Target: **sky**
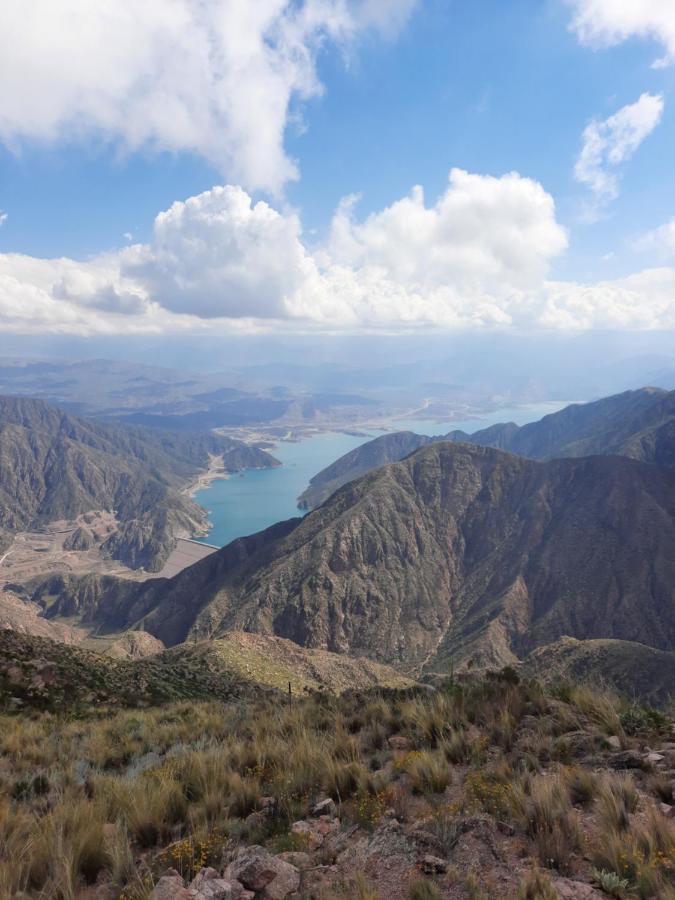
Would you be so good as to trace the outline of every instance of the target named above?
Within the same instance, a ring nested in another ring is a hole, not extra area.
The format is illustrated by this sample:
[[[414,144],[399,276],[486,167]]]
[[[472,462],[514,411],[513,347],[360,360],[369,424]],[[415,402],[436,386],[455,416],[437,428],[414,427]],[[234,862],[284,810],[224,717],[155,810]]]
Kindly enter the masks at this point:
[[[278,334],[283,335],[499,332],[538,334],[668,333],[675,325],[675,3],[666,0],[299,0],[8,0],[0,6],[0,335],[42,338]]]

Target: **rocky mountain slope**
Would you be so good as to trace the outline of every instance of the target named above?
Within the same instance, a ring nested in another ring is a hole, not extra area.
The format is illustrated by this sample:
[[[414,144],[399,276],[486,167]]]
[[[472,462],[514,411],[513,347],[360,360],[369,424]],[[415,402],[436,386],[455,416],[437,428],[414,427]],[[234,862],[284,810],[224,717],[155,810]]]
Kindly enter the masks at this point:
[[[520,427],[513,423],[497,424],[471,434],[455,430],[445,435],[432,438],[408,432],[386,434],[358,447],[315,475],[299,499],[300,508],[309,509],[319,505],[339,487],[367,471],[389,462],[400,460],[418,448],[431,442],[447,440],[470,443],[498,448],[530,458],[543,460],[561,457],[578,457],[596,454],[619,455],[670,466],[675,465],[675,393],[653,388],[643,388],[584,404],[573,404],[536,422]]]
[[[520,671],[524,674],[552,683],[567,682],[573,684],[581,684],[594,681],[612,689],[626,694],[631,698],[657,706],[666,704],[675,698],[675,651],[659,650],[634,642],[600,639],[581,641],[567,636],[560,640],[536,649],[526,658]]]
[[[309,690],[327,689],[337,694],[347,689],[379,687],[405,688],[413,683],[389,667],[316,650],[306,650],[280,638],[232,633],[221,640],[190,643],[142,657],[124,658],[9,630],[0,630],[0,709],[36,708],[55,711],[70,708],[88,709],[95,704],[127,707],[144,706],[184,699],[203,700],[230,700],[266,692],[281,692],[287,696],[289,682],[296,697]]]
[[[233,543],[171,579],[157,579],[138,585],[112,578],[50,579],[35,586],[34,598],[52,615],[76,616],[102,630],[141,627],[171,646],[189,638],[216,637],[234,629],[281,636],[300,644],[394,664],[409,672],[446,671],[450,663],[497,666],[515,663],[536,648],[568,635],[581,639],[612,638],[670,651],[675,641],[675,470],[619,457],[594,457],[536,462],[488,448],[454,443],[436,443],[420,449],[403,461],[379,469],[347,484],[303,520],[292,520]]]
[[[173,547],[177,533],[190,534],[205,524],[205,513],[183,492],[187,483],[208,466],[211,457],[222,458],[224,470],[234,471],[246,466],[265,467],[279,464],[269,454],[235,440],[208,433],[180,433],[105,424],[73,417],[39,400],[0,397],[0,532],[6,545],[10,533],[61,519],[71,519],[91,510],[113,510],[120,526],[103,547],[110,555],[133,568],[144,567],[157,572]]]

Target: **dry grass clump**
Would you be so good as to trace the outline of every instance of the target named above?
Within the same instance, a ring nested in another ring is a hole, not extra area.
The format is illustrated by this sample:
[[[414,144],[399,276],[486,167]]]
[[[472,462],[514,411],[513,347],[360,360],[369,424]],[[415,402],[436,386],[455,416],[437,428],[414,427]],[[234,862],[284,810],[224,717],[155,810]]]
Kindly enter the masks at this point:
[[[598,815],[602,827],[609,831],[623,831],[627,829],[630,823],[630,815],[635,812],[638,802],[638,795],[635,783],[631,776],[623,776],[609,775],[604,778],[600,786],[598,798]]]
[[[413,882],[410,887],[409,894],[410,900],[442,900],[442,895],[434,883],[427,879],[420,879]]]
[[[246,703],[175,703],[155,709],[94,712],[84,719],[0,715],[0,896],[74,898],[83,885],[100,881],[125,900],[146,900],[156,877],[170,865],[189,878],[204,864],[218,867],[239,842],[267,844],[274,851],[306,849],[290,832],[292,823],[307,816],[312,803],[328,794],[338,804],[341,823],[372,831],[391,811],[402,823],[421,827],[451,860],[468,818],[493,818],[493,827],[508,825],[543,867],[567,872],[584,850],[578,820],[595,829],[587,852],[599,872],[617,873],[637,896],[667,896],[671,882],[672,824],[659,814],[643,818],[654,800],[641,795],[631,777],[593,775],[579,763],[563,766],[558,760],[582,748],[602,746],[602,736],[617,728],[628,745],[636,739],[622,733],[615,699],[579,687],[553,697],[536,684],[516,682],[513,675],[441,685],[437,690],[379,690],[336,697],[320,692],[287,704],[264,697]],[[549,899],[548,877],[536,871],[522,882],[519,897]],[[374,889],[356,874],[336,896],[368,898]],[[410,897],[434,898],[435,882],[413,874]],[[485,896],[485,885],[477,875],[461,880],[468,896]],[[668,797],[664,778],[656,775],[647,782],[653,796]]]
[[[599,788],[599,781],[597,776],[592,772],[577,766],[572,766],[565,770],[563,776],[569,795],[571,803],[576,806],[581,806],[585,807],[591,804],[597,795]]]
[[[626,880],[633,894],[640,898],[657,898],[665,900],[675,897],[675,824],[655,811],[651,811],[644,825],[635,826],[628,832],[621,833],[608,822],[600,833],[592,854],[597,870],[615,873],[621,880]]]
[[[450,769],[443,753],[436,751],[417,750],[410,752],[395,762],[394,766],[397,771],[404,772],[409,776],[413,791],[418,794],[438,794],[443,792],[451,782],[452,778]]]
[[[549,877],[539,869],[535,868],[522,879],[516,895],[516,900],[558,900],[558,894],[551,882]]]
[[[535,842],[539,859],[543,866],[564,872],[568,871],[572,855],[581,848],[581,832],[576,811],[572,807],[569,791],[564,778],[559,775],[540,775],[531,779],[520,814],[522,826]]]

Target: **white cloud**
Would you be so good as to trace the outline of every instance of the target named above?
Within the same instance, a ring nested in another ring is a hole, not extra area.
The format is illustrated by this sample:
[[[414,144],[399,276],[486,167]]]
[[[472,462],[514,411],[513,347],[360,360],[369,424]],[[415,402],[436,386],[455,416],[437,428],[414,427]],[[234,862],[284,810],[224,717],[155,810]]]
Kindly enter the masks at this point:
[[[497,178],[453,170],[445,193],[428,205],[420,188],[386,208],[358,221],[353,197],[346,199],[336,212],[326,245],[313,250],[304,243],[298,216],[252,200],[241,187],[218,187],[173,206],[156,217],[152,242],[129,246],[84,262],[67,259],[42,260],[19,254],[0,254],[0,330],[21,332],[114,333],[162,333],[174,331],[247,332],[258,330],[395,330],[435,326],[446,328],[587,329],[597,328],[642,329],[675,327],[675,268],[650,269],[623,279],[592,284],[547,281],[551,261],[567,248],[567,235],[556,219],[554,201],[538,183],[514,173]]]
[[[625,278],[591,284],[567,282],[551,283],[545,286],[543,305],[539,311],[536,320],[539,327],[568,330],[613,329],[620,330],[663,330],[675,328],[675,268],[658,268],[645,270]]]
[[[0,226],[2,226],[6,221],[8,217],[7,213],[6,213],[1,210],[0,211]]]
[[[251,188],[278,192],[284,182],[297,176],[296,166],[283,149],[290,105],[322,93],[315,62],[323,42],[330,41],[346,47],[367,29],[389,34],[402,26],[417,0],[147,0],[14,0],[0,4],[0,142],[17,149],[23,140],[79,140],[93,135],[116,141],[133,150],[141,146],[202,154],[224,174]]]
[[[666,51],[666,57],[657,61],[655,65],[664,65],[672,63],[675,59],[675,4],[668,0],[568,0],[575,10],[572,26],[582,42],[592,46],[601,47],[616,45],[632,37],[651,38],[661,43]]]
[[[287,314],[285,304],[316,271],[300,240],[300,224],[295,214],[282,215],[263,201],[253,204],[249,195],[240,187],[227,186],[214,188],[184,202],[177,202],[155,219],[153,244],[136,248],[122,257],[122,272],[141,283],[149,295],[173,312],[188,313],[204,318],[253,316],[267,318],[284,318]]]
[[[575,178],[591,189],[599,203],[613,200],[618,196],[621,168],[635,153],[641,144],[652,132],[661,121],[664,105],[663,96],[645,93],[634,103],[623,107],[618,112],[604,120],[594,120],[584,129],[582,149],[574,169]]]
[[[663,259],[670,259],[675,258],[675,219],[671,219],[670,221],[647,233],[634,242],[634,248],[639,251],[646,252],[654,252],[659,257]]]

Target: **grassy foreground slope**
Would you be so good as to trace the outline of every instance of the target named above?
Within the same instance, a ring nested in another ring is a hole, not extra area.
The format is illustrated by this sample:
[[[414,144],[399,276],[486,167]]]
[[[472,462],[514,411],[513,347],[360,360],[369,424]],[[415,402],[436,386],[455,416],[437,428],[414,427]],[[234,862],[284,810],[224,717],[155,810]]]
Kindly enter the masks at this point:
[[[100,711],[76,719],[46,714],[0,716],[0,897],[90,900],[230,897],[382,900],[538,900],[615,897],[669,900],[675,895],[672,720],[647,709],[626,706],[604,694],[577,687],[550,691],[506,671],[491,678],[442,683],[437,690],[317,692],[288,706],[269,693],[231,704],[183,702],[146,710]]]

